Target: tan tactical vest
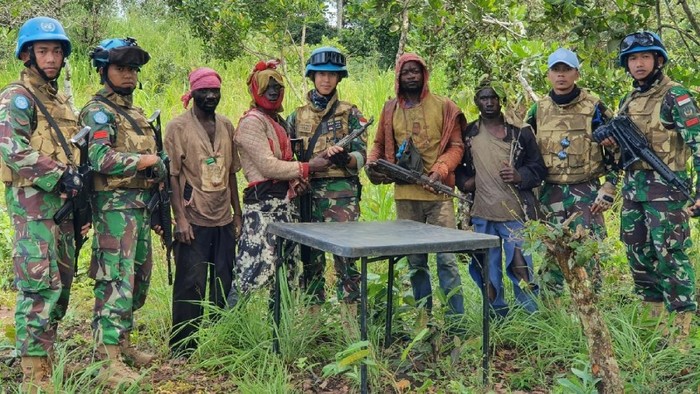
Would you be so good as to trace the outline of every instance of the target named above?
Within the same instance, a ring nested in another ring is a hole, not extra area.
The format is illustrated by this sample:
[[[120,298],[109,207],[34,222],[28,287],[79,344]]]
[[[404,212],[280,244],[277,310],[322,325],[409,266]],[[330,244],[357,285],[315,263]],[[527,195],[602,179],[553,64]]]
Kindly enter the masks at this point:
[[[59,92],[52,96],[30,83],[32,78],[22,78],[24,79],[13,83],[22,85],[36,96],[44,105],[59,127],[66,141],[67,146],[73,156],[73,162],[70,161],[57,137],[56,132],[50,125],[47,119],[30,97],[26,97],[34,107],[36,118],[36,126],[33,130],[30,140],[30,146],[35,150],[54,161],[66,164],[78,165],[80,157],[79,149],[68,142],[78,131],[77,118],[71,109],[67,97]],[[31,181],[18,175],[2,162],[0,166],[0,174],[2,181],[15,187],[24,187],[34,185]]]
[[[582,89],[580,96],[571,103],[565,106],[559,106],[548,96],[538,102],[536,117],[537,125],[537,142],[548,170],[546,182],[558,184],[571,184],[584,182],[602,176],[605,170],[601,148],[592,138],[592,122],[595,110],[595,106],[599,100]],[[568,140],[569,147],[564,147],[562,142]],[[565,158],[559,158],[560,151],[565,153]]]
[[[679,85],[666,76],[657,86],[643,93],[633,93],[623,105],[622,109],[639,128],[643,133],[652,149],[662,161],[668,165],[672,171],[683,171],[686,167],[686,163],[690,156],[690,152],[680,133],[674,132],[663,127],[660,119],[661,107],[664,97],[671,88]],[[629,170],[649,170],[653,169],[645,162],[640,160],[630,166]]]
[[[334,115],[330,117],[326,123],[326,133],[319,136],[315,145],[312,157],[324,151],[338,140],[349,133],[349,116],[353,105],[343,101],[338,101]],[[338,96],[335,96],[328,104],[325,110],[319,112],[313,110],[310,104],[300,107],[296,112],[295,130],[297,138],[302,138],[306,149],[323,117],[332,107]],[[348,177],[353,176],[343,167],[330,166],[328,170],[321,172],[317,172],[311,175],[312,178],[325,178]]]
[[[104,104],[99,102],[95,102],[103,108],[101,110],[114,114],[115,123],[114,127],[117,131],[116,136],[112,138],[112,147],[115,151],[123,153],[156,154],[157,150],[155,139],[155,132],[148,123],[145,115],[141,109],[133,106],[129,108],[120,107],[134,119],[144,135],[140,135],[132,126],[128,120]],[[120,189],[147,189],[153,186],[141,173],[129,177],[119,176],[109,176],[102,174],[94,173],[94,190],[101,191]]]

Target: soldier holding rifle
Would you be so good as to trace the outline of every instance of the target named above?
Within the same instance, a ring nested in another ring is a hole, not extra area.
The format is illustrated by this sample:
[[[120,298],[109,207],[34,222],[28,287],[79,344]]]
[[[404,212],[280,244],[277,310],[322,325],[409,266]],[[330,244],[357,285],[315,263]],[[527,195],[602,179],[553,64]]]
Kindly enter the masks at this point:
[[[635,283],[635,290],[651,311],[652,316],[663,318],[666,311],[675,313],[671,342],[686,348],[693,313],[697,308],[695,297],[695,273],[686,251],[691,247],[688,210],[684,209],[688,204],[687,194],[691,196],[691,209],[700,209],[700,181],[696,181],[695,188],[684,189],[676,184],[692,185],[692,177],[686,170],[687,160],[691,158],[696,173],[700,167],[700,115],[696,103],[689,90],[664,75],[663,70],[669,59],[667,52],[658,35],[649,31],[628,34],[620,43],[619,63],[633,79],[633,90],[621,101],[619,115],[632,121],[649,143],[648,147],[681,182],[674,184],[668,180],[646,160],[639,160],[626,167],[622,191],[621,238],[626,246],[628,259]],[[602,144],[609,145],[623,142],[608,138]]]
[[[311,216],[305,218],[303,206],[301,220],[305,222],[334,222],[357,221],[360,215],[360,199],[361,187],[357,171],[364,166],[366,155],[366,138],[362,136],[354,139],[344,148],[335,146],[339,140],[355,130],[363,128],[367,122],[356,106],[338,98],[337,84],[348,75],[345,56],[333,47],[323,47],[313,51],[307,61],[305,74],[314,84],[314,88],[307,95],[307,104],[298,108],[288,118],[291,138],[299,139],[297,159],[305,162],[315,155],[328,156],[332,164],[327,170],[311,174],[309,191],[307,195],[311,202],[308,212]],[[351,314],[356,314],[356,302],[359,298],[359,287],[360,273],[352,259],[334,256],[334,266],[337,277],[337,287],[338,299],[350,303]],[[325,253],[313,249],[304,263],[304,279],[306,290],[316,303],[326,301],[324,276]]]
[[[90,126],[89,156],[94,172],[93,216],[95,231],[91,264],[89,274],[94,280],[95,307],[92,324],[98,353],[106,362],[99,375],[100,380],[112,386],[132,382],[140,376],[121,361],[123,356],[130,358],[135,366],[146,366],[154,359],[153,355],[135,349],[130,342],[130,334],[134,327],[134,312],[144,305],[151,277],[152,261],[150,213],[147,206],[152,197],[154,184],[165,181],[166,169],[163,159],[157,155],[155,133],[142,109],[133,105],[133,93],[138,83],[138,72],[150,59],[149,54],[137,45],[135,39],[104,39],[91,53],[92,64],[99,73],[103,87],[84,107],[80,115],[80,124]]]

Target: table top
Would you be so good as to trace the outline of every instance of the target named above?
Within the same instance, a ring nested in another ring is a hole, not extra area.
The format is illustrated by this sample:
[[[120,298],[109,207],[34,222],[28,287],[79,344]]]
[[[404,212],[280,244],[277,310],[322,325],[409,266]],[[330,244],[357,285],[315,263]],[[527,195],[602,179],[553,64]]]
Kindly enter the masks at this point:
[[[272,223],[268,225],[268,232],[280,237],[343,257],[350,258],[392,256],[412,254],[467,251],[496,247],[500,245],[500,239],[496,236],[448,228],[407,220],[397,220],[395,221],[369,222],[332,222],[310,223]]]

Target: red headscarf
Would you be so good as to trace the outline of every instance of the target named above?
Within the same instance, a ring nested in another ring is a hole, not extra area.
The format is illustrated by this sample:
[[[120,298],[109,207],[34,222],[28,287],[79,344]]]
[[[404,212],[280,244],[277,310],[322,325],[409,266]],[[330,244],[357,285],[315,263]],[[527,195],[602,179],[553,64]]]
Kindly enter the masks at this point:
[[[271,77],[284,88],[284,81],[281,73],[276,69],[280,62],[279,60],[275,59],[266,62],[261,60],[256,64],[248,78],[247,83],[251,95],[253,99],[251,107],[258,106],[268,111],[283,112],[282,104],[284,96],[284,90],[281,91],[278,100],[272,102],[265,98],[264,94],[268,87]]]
[[[201,67],[191,72],[189,75],[190,90],[180,98],[184,106],[186,109],[192,97],[192,91],[200,89],[204,89],[221,88],[221,77],[215,70],[205,67]]]

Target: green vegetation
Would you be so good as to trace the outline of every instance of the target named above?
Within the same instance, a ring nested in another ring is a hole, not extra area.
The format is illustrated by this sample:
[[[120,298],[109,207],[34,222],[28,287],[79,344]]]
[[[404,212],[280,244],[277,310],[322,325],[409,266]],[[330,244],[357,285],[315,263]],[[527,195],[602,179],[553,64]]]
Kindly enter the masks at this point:
[[[452,97],[472,120],[476,112],[471,99],[476,81],[486,72],[501,81],[512,111],[520,114],[531,102],[517,78],[521,73],[539,95],[547,92],[544,77],[546,55],[560,44],[577,48],[583,61],[581,86],[589,86],[613,106],[630,85],[620,68],[615,68],[616,41],[627,31],[662,26],[673,60],[669,72],[696,91],[700,85],[695,60],[700,52],[700,34],[695,34],[680,5],[660,1],[480,0],[469,1],[347,0],[345,29],[338,32],[319,22],[320,2],[284,1],[70,1],[58,11],[47,1],[32,2],[0,0],[0,57],[0,86],[15,79],[23,66],[12,58],[17,26],[32,12],[57,12],[76,43],[70,62],[75,103],[79,108],[98,89],[99,79],[86,60],[90,45],[107,36],[134,36],[153,56],[141,73],[143,89],[135,93],[135,102],[149,113],[160,107],[165,122],[183,111],[179,97],[187,90],[187,72],[204,64],[218,70],[223,77],[222,100],[218,111],[236,122],[251,102],[244,82],[259,53],[285,57],[288,82],[284,114],[301,103],[304,91],[301,54],[321,45],[336,45],[349,52],[349,77],[340,84],[341,97],[358,105],[366,116],[378,116],[386,99],[393,95],[393,60],[402,30],[400,16],[405,6],[411,15],[406,48],[424,54],[432,66],[431,89]],[[360,362],[368,365],[373,392],[469,393],[485,391],[481,381],[481,298],[464,265],[462,276],[467,311],[461,322],[448,321],[437,309],[431,318],[417,310],[412,296],[406,260],[400,260],[396,268],[394,335],[397,341],[386,349],[382,348],[387,271],[385,263],[372,263],[369,278],[369,344],[359,342],[358,327],[345,328],[338,302],[328,302],[318,315],[311,315],[296,291],[285,291],[281,336],[282,356],[272,353],[272,327],[266,290],[230,311],[206,310],[212,321],[200,331],[200,349],[186,362],[167,358],[172,289],[167,285],[164,253],[155,240],[155,270],[148,302],[136,315],[137,325],[132,341],[158,354],[159,360],[129,392],[181,393],[200,392],[283,393],[288,392],[358,392]],[[519,312],[492,327],[491,391],[500,392],[593,393],[594,385],[582,329],[566,297],[561,304],[543,305],[532,317]],[[700,334],[696,321],[691,334],[695,347],[682,358],[675,349],[661,348],[662,337],[631,293],[632,283],[619,235],[619,201],[607,215],[609,239],[602,244],[605,278],[600,304],[614,341],[616,353],[628,392],[653,393],[697,392],[700,385]],[[67,377],[54,373],[55,388],[68,392],[103,392],[93,377],[91,338],[92,281],[86,277],[90,248],[84,248],[68,314],[60,327],[56,371],[79,368]],[[6,214],[0,209],[0,362],[0,392],[16,393],[20,375],[18,364],[8,365],[13,344],[12,313],[14,294],[9,287],[12,279],[11,228]],[[362,221],[394,219],[391,186],[373,186],[363,178]],[[698,221],[693,221],[692,260],[698,262]],[[308,28],[305,49],[301,53],[299,29]],[[459,338],[449,333],[456,324],[467,333]],[[697,14],[698,3],[689,4]]]

